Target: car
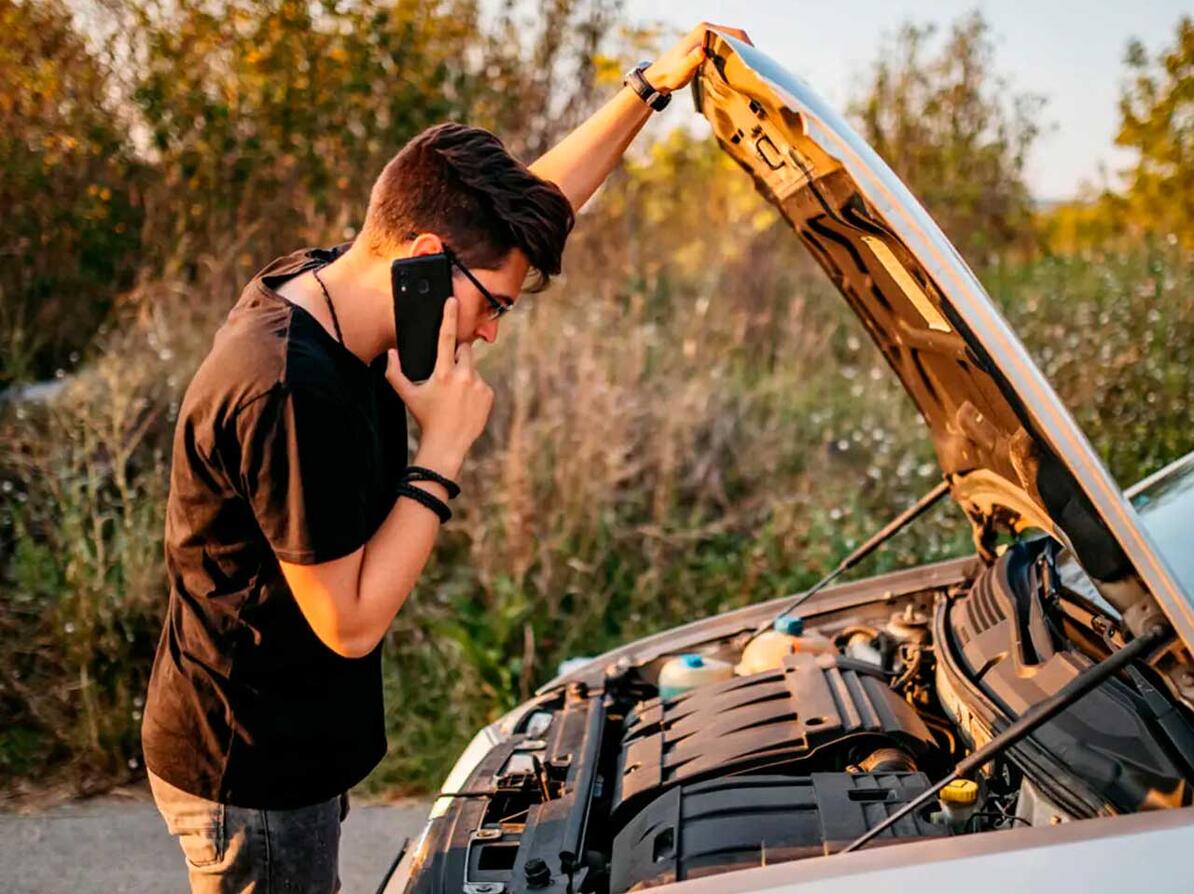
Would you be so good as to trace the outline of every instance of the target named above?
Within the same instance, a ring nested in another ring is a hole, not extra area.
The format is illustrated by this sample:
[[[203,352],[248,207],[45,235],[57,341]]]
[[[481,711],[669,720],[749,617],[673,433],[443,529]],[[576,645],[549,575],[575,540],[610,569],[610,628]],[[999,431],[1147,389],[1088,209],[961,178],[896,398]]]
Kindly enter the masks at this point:
[[[859,318],[925,419],[941,467],[941,482],[807,592],[704,619],[639,640],[570,669],[473,739],[446,780],[421,837],[406,851],[384,890],[391,892],[625,892],[653,888],[675,892],[896,890],[1049,891],[1191,890],[1187,850],[1194,845],[1194,549],[1194,454],[1123,493],[964,261],[912,194],[863,140],[803,82],[753,46],[713,31],[692,92],[720,144],[778,209]],[[974,555],[835,586],[832,580],[946,495],[961,506],[973,534]]]

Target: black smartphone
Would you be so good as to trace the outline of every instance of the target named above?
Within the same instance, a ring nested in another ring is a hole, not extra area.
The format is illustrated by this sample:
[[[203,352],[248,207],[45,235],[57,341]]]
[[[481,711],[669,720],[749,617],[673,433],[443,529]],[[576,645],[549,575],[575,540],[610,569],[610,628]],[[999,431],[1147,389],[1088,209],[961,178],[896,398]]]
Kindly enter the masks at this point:
[[[439,331],[442,323],[444,303],[453,295],[451,265],[446,255],[441,253],[398,259],[391,263],[391,277],[397,345],[403,375],[413,382],[424,381],[430,377],[436,362]]]

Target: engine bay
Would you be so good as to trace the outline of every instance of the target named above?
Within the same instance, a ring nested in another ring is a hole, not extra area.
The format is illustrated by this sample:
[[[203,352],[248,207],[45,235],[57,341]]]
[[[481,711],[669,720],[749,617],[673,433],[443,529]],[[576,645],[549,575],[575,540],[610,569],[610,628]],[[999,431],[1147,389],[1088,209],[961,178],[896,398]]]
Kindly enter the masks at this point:
[[[1113,611],[1062,585],[1061,550],[1049,539],[1015,544],[975,576],[830,610],[808,604],[800,618],[780,619],[762,635],[739,623],[675,651],[634,660],[624,656],[593,674],[546,691],[517,713],[504,740],[484,742],[466,778],[443,793],[417,852],[408,890],[484,894],[530,891],[618,894],[749,867],[833,854],[893,815],[1026,711],[1118,647],[1124,637]],[[1194,732],[1185,710],[1140,662],[1106,681],[966,779],[957,780],[875,837],[872,847],[1185,805],[1194,801]]]

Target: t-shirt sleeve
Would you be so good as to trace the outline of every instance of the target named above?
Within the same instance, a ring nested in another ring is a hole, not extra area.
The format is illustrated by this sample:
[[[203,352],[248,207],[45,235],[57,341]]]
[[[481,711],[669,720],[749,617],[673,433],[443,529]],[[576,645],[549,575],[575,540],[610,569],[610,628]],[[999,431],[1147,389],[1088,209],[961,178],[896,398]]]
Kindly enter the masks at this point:
[[[240,409],[236,425],[240,454],[240,484],[267,541],[278,559],[295,564],[318,564],[348,555],[367,541],[367,457],[360,455],[368,443],[367,434],[344,406],[327,396],[311,390],[280,386]]]

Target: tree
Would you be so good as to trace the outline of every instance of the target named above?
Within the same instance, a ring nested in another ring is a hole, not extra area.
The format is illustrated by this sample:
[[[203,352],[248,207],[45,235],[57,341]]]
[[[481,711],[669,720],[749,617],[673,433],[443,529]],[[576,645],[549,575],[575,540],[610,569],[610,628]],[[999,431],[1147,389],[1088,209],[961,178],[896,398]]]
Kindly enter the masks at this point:
[[[1115,143],[1137,152],[1137,164],[1127,172],[1127,202],[1130,228],[1135,231],[1175,235],[1185,246],[1194,247],[1194,21],[1186,15],[1177,24],[1174,45],[1161,51],[1152,60],[1139,40],[1130,41],[1125,62],[1135,76],[1124,88],[1120,102],[1121,125]]]
[[[361,219],[371,183],[387,160],[413,135],[431,124],[454,119],[494,129],[517,154],[535,156],[592,104],[583,87],[591,81],[592,55],[611,23],[617,0],[552,0],[537,18],[525,23],[525,10],[505,2],[486,22],[474,0],[153,0],[94,0],[122,23],[132,66],[126,89],[147,129],[156,165],[165,184],[157,230],[187,244],[191,254],[213,249],[228,235],[262,224],[252,243],[260,257],[286,252],[323,229],[338,232]]]
[[[48,377],[79,359],[121,295],[134,284],[181,271],[188,281],[207,256],[232,261],[228,279],[243,283],[267,259],[315,241],[343,239],[362,218],[372,180],[407,139],[430,124],[453,118],[492,128],[529,161],[593,106],[593,56],[611,25],[620,0],[554,0],[528,22],[522,5],[507,1],[483,18],[477,0],[8,0],[0,0],[0,199],[6,211],[0,229],[0,383]],[[136,298],[118,303],[129,312],[145,309]],[[231,301],[235,285],[221,291]]]
[[[486,33],[481,35],[483,60],[480,69],[484,76],[470,106],[473,123],[495,129],[515,155],[529,162],[543,153],[592,113],[597,100],[608,92],[598,87],[598,71],[603,59],[599,52],[619,18],[623,0],[544,0],[538,6],[539,16],[528,19],[525,6],[513,0],[502,0],[494,21]]]
[[[0,208],[0,384],[0,389],[14,380],[47,377],[86,345],[105,316],[116,292],[130,281],[142,214],[139,195],[143,172],[111,101],[112,75],[104,46],[90,48],[76,31],[62,0],[0,0]]]
[[[255,227],[254,253],[261,257],[291,250],[322,220],[343,225],[360,213],[374,175],[403,142],[429,124],[460,115],[471,74],[458,62],[473,42],[467,3],[448,1],[391,4],[375,0],[315,4],[300,0],[176,0],[122,0],[118,11],[129,25],[126,51],[132,62],[127,90],[148,133],[149,151],[162,182],[154,208],[159,251],[196,255],[221,248],[228,234],[245,234]]]
[[[1031,200],[1024,178],[1025,157],[1040,131],[1035,120],[1044,100],[1034,94],[1012,94],[993,72],[994,47],[987,22],[977,12],[955,22],[936,56],[926,56],[935,28],[905,24],[878,59],[865,95],[850,105],[850,111],[860,122],[863,135],[924,203],[948,235],[969,255],[978,259],[1031,241]]]

